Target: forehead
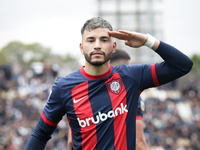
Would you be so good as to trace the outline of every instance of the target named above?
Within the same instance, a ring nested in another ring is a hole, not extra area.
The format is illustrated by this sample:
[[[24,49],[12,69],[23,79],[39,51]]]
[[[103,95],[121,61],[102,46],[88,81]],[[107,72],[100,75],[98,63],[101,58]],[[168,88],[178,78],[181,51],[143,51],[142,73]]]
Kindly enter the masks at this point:
[[[93,37],[98,38],[105,36],[109,37],[108,31],[110,30],[107,28],[95,28],[97,29],[89,30],[85,30],[82,36],[83,39],[85,39],[89,37]]]

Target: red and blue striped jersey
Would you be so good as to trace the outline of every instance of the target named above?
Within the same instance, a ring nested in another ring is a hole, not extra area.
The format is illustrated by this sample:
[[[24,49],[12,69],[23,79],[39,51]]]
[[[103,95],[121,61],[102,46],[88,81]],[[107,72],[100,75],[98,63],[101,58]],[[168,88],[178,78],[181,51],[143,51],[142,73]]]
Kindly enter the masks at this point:
[[[52,88],[52,93],[45,107],[29,142],[26,149],[43,149],[45,145],[59,121],[60,121],[65,114],[67,116],[72,132],[72,137],[73,145],[72,149],[79,150],[128,150],[135,150],[135,130],[136,112],[138,105],[138,97],[142,91],[148,88],[158,86],[167,83],[180,77],[189,72],[192,66],[192,61],[182,53],[173,47],[162,42],[161,42],[156,52],[166,61],[152,65],[132,65],[110,66],[110,69],[104,74],[96,76],[92,75],[86,73],[83,67],[66,77],[59,77]]]

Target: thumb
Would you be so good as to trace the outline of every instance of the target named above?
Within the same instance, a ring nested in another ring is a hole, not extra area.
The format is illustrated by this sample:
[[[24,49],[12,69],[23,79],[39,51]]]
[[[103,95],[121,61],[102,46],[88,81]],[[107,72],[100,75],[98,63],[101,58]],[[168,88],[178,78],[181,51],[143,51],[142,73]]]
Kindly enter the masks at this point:
[[[131,41],[130,43],[127,39],[125,42],[125,45],[130,46],[131,46]]]

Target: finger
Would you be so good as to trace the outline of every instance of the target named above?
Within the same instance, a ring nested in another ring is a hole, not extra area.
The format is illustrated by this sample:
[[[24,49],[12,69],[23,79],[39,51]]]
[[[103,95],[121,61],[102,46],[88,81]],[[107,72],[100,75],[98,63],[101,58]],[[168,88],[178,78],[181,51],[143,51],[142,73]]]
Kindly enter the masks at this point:
[[[116,31],[108,31],[109,35],[114,36],[120,35],[123,34]]]
[[[118,31],[108,31],[109,35],[110,34],[118,33]]]
[[[125,45],[130,46],[131,46],[131,44],[127,39],[125,42]]]
[[[128,36],[126,34],[112,31],[113,32],[109,32],[109,35],[115,38],[122,39],[124,40],[128,38]]]
[[[120,34],[118,32],[114,31],[109,31],[109,33],[108,31],[109,35],[115,37],[115,36],[119,36]]]
[[[127,35],[132,35],[132,32],[124,30],[119,30],[120,33],[129,34]]]

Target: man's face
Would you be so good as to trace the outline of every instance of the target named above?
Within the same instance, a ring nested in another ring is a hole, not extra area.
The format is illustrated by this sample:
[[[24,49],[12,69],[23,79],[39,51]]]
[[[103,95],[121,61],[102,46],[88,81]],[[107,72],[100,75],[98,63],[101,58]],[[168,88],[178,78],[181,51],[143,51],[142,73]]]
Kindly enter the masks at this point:
[[[83,33],[82,38],[82,43],[80,44],[80,48],[83,55],[84,55],[87,62],[95,66],[100,66],[110,60],[112,53],[114,53],[116,49],[116,42],[112,42],[111,38],[108,33],[109,29],[105,28],[96,28],[96,29],[89,31],[87,30]]]

